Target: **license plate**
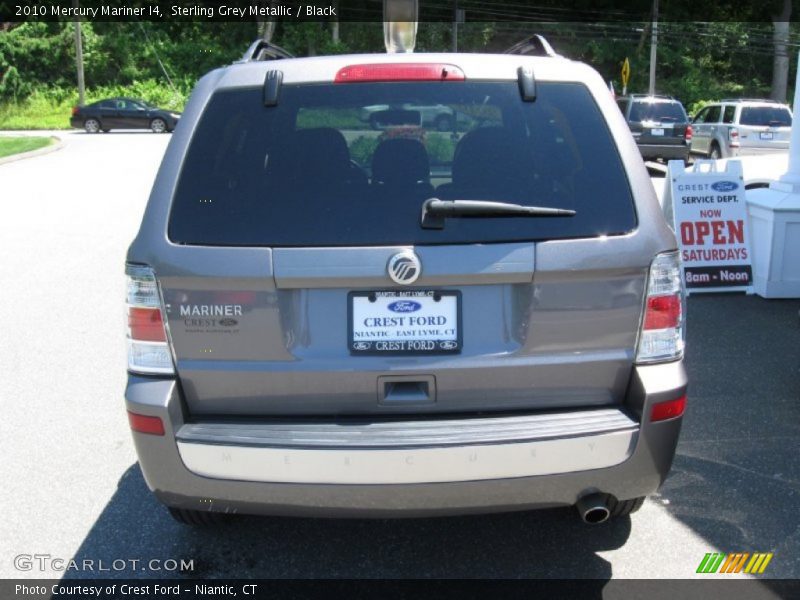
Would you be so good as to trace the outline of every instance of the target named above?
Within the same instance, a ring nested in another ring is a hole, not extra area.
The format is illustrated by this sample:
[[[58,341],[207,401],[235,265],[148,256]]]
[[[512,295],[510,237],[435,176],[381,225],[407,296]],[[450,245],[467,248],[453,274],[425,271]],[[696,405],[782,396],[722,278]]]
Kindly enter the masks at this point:
[[[651,135],[656,136],[663,136],[664,134],[664,129],[662,128],[655,128],[651,129]]]
[[[760,135],[760,139],[765,140],[772,140],[773,138],[773,133],[771,132],[761,132]]]
[[[397,291],[351,292],[348,298],[348,345],[352,355],[384,355],[451,354],[460,352],[462,346],[461,331],[461,295],[459,291],[410,290]]]

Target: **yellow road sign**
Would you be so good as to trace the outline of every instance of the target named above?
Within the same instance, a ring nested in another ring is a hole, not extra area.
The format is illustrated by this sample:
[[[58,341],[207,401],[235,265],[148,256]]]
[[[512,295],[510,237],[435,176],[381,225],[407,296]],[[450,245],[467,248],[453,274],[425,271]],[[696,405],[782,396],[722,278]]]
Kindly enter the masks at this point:
[[[621,75],[623,86],[627,86],[629,80],[630,74],[630,66],[628,58],[626,57],[621,70]]]

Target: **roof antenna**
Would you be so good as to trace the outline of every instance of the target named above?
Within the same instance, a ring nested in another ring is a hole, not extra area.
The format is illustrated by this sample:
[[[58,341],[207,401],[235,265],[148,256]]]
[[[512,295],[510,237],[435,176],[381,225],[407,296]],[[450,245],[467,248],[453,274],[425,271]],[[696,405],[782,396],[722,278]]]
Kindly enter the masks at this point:
[[[383,0],[383,10],[384,40],[387,53],[410,53],[414,50],[416,39],[418,15],[418,0]]]

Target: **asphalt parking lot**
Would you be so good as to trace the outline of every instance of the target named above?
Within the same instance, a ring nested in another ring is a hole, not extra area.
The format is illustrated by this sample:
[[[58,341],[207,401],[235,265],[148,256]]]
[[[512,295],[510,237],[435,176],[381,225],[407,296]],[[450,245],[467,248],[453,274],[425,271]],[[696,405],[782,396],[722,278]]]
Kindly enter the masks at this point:
[[[694,296],[689,299],[687,366],[690,374],[689,403],[673,472],[660,492],[631,517],[592,527],[582,524],[573,508],[471,517],[401,520],[333,520],[241,517],[226,526],[199,531],[176,524],[149,493],[137,465],[122,403],[125,375],[123,296],[125,251],[138,226],[154,174],[170,136],[146,132],[93,135],[64,133],[65,148],[44,156],[0,165],[0,279],[3,283],[0,355],[0,447],[4,518],[0,524],[0,578],[64,576],[49,559],[45,568],[20,569],[14,557],[24,554],[101,562],[108,567],[122,558],[125,568],[67,573],[69,577],[121,576],[162,577],[171,573],[146,566],[154,559],[192,560],[194,577],[335,578],[494,578],[691,578],[706,552],[774,552],[764,578],[800,578],[800,354],[800,300],[769,300],[739,294]]]

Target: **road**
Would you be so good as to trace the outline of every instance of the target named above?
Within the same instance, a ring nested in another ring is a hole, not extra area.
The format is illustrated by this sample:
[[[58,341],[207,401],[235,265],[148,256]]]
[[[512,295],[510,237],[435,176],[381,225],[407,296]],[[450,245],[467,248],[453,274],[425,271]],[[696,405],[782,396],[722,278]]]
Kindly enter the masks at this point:
[[[96,575],[158,577],[169,573],[140,566],[152,559],[192,560],[195,576],[298,577],[483,577],[690,578],[706,552],[775,552],[765,577],[800,577],[800,462],[796,459],[800,438],[798,301],[770,301],[738,294],[690,297],[687,362],[691,377],[690,402],[673,471],[664,488],[631,517],[593,527],[582,524],[573,510],[564,508],[516,514],[408,520],[322,520],[243,517],[221,529],[197,530],[176,524],[149,493],[138,469],[122,403],[125,378],[123,298],[125,248],[135,233],[157,167],[170,136],[145,133],[94,134],[64,133],[65,147],[53,153],[0,166],[0,266],[2,326],[0,341],[0,448],[4,518],[0,523],[0,577],[59,577],[64,574],[49,561],[26,572],[15,569],[15,555],[44,554],[59,558],[125,566],[104,573],[70,572],[71,577]]]

